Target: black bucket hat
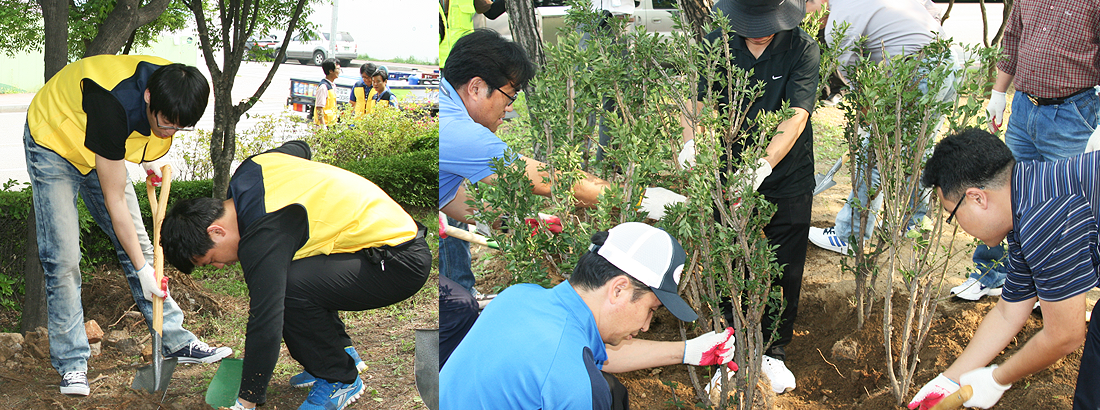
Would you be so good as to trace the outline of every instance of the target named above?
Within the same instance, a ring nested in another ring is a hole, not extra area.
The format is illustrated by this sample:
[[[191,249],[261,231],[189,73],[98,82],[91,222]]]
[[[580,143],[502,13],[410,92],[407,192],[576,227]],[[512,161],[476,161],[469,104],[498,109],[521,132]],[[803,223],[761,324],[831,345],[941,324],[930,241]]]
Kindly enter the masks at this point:
[[[805,0],[719,0],[715,5],[715,11],[720,11],[729,19],[729,23],[733,31],[740,36],[748,38],[756,38],[765,37],[783,31],[792,29],[799,25],[805,14]]]

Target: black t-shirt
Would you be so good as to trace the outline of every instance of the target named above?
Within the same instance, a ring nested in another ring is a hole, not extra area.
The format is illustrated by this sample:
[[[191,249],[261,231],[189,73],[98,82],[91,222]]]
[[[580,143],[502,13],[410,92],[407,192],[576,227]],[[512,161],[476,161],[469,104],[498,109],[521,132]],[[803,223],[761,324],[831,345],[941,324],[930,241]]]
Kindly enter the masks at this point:
[[[757,113],[778,111],[786,100],[791,108],[800,107],[812,114],[816,100],[819,77],[820,51],[817,42],[800,28],[777,33],[769,45],[759,58],[754,57],[745,44],[745,38],[732,34],[729,38],[730,50],[734,65],[745,70],[753,70],[752,80],[765,83],[763,95],[751,104],[748,113],[748,119],[756,118]],[[758,191],[767,197],[776,198],[788,198],[811,193],[815,184],[813,176],[813,130],[808,119],[806,126],[790,151],[773,169],[772,174],[764,180]],[[719,95],[719,103],[723,108],[729,103],[725,88],[702,80],[698,86],[699,100],[703,99],[709,88]],[[715,31],[708,34],[706,38],[711,41],[721,38],[722,32]],[[734,155],[740,155],[741,147],[736,145]],[[719,75],[724,75],[725,70],[719,69]]]

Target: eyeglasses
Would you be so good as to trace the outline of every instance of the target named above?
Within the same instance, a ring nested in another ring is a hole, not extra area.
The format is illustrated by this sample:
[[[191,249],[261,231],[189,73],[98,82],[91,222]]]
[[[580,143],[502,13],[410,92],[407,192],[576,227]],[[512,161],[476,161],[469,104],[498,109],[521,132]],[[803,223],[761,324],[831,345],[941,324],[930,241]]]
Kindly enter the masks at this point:
[[[182,128],[178,127],[161,125],[159,121],[159,115],[154,114],[156,122],[158,128],[165,130],[185,131],[186,132],[193,131],[196,129],[193,127],[186,127]]]
[[[957,211],[962,204],[966,197],[965,191],[956,205],[956,206],[950,214],[946,220],[946,224],[951,224],[954,217]]]
[[[505,95],[510,100],[507,106],[511,106],[518,98],[518,91],[517,91],[515,96],[508,95],[508,94],[504,92],[498,87],[494,89]]]

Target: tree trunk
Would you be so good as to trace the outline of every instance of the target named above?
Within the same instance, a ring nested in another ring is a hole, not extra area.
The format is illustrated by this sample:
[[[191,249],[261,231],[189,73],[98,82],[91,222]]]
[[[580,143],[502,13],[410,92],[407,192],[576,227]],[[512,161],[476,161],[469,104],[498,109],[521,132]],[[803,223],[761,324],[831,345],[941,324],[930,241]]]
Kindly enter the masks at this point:
[[[509,0],[506,4],[506,9],[509,16],[509,26],[513,40],[521,45],[527,53],[529,57],[536,65],[541,66],[546,62],[542,46],[542,36],[539,30],[540,25],[537,18],[532,0]]]
[[[42,10],[44,26],[44,82],[49,80],[68,63],[67,45],[68,41],[68,26],[69,6],[67,0],[37,0]]]
[[[214,173],[213,178],[213,197],[219,199],[225,199],[227,195],[228,184],[231,176],[230,169],[236,152],[235,137],[235,130],[239,117],[231,114],[233,110],[231,94],[232,87],[220,86],[215,85],[214,89],[215,98],[214,129],[211,134],[210,149],[210,157],[213,164]],[[216,85],[224,81],[216,81]]]
[[[27,220],[24,269],[25,295],[20,326],[20,330],[23,334],[34,331],[39,327],[47,327],[48,318],[47,313],[44,273],[38,253],[38,248],[36,240],[36,226],[34,209],[32,205]]]
[[[679,0],[680,6],[683,11],[684,22],[690,26],[692,30],[692,34],[696,41],[702,41],[704,36],[708,33],[703,28],[712,21],[710,13],[714,5],[714,0]]]
[[[172,0],[150,0],[147,5],[141,6],[142,0],[118,0],[115,6],[101,25],[96,36],[88,45],[85,51],[84,57],[105,54],[116,54],[126,45],[134,30],[157,19],[167,8]]]

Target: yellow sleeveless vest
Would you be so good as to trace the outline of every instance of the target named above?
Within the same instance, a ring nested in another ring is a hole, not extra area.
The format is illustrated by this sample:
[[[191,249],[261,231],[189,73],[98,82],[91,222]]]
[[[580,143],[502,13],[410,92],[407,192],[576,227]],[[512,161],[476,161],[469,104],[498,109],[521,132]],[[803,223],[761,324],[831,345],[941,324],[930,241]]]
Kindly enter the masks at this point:
[[[327,93],[326,104],[319,113],[315,111],[314,118],[315,124],[321,124],[321,119],[318,114],[325,116],[325,124],[331,125],[335,123],[336,121],[338,111],[337,106],[337,102],[335,92],[335,84],[331,83],[333,87],[328,89]]]
[[[85,175],[95,168],[95,153],[85,147],[87,116],[82,107],[81,79],[90,79],[108,91],[113,90],[120,82],[134,76],[139,62],[147,62],[157,65],[167,65],[172,63],[160,57],[127,55],[100,55],[82,59],[67,65],[45,84],[34,96],[28,110],[27,121],[32,136],[36,143],[55,152],[73,164],[81,174]],[[136,163],[158,159],[167,153],[172,143],[172,138],[164,139],[135,131],[127,138],[125,160]]]
[[[387,245],[396,246],[416,237],[417,225],[404,209],[373,183],[354,173],[332,166],[281,153],[265,153],[252,158],[262,169],[264,196],[264,206],[267,212],[272,212],[294,204],[300,205],[306,209],[309,222],[309,238],[304,246],[295,253],[294,260],[321,254],[352,253],[363,249]]]
[[[356,98],[356,102],[354,106],[354,112],[357,117],[369,112],[373,112],[373,107],[374,103],[373,98],[377,92],[370,85],[365,88],[355,88],[354,91]],[[369,95],[364,95],[365,89],[369,89]]]
[[[439,65],[440,69],[444,68],[446,60],[456,41],[463,36],[473,31],[473,25],[472,18],[476,13],[472,0],[451,0],[444,19],[445,31],[444,39],[440,42],[439,49]],[[443,13],[442,6],[440,6],[440,12]]]

